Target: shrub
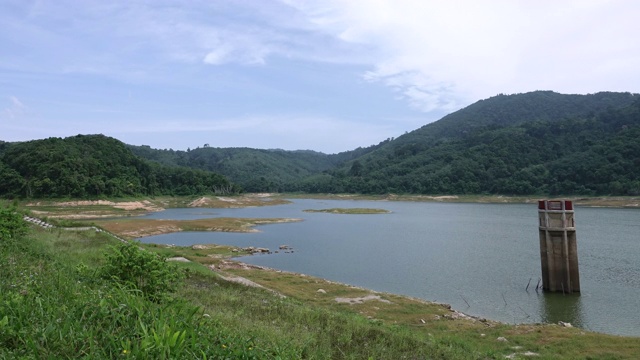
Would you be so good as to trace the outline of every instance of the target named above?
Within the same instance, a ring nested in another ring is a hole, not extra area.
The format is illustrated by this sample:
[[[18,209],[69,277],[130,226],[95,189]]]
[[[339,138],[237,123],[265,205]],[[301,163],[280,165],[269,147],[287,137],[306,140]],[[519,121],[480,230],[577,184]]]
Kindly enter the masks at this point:
[[[99,271],[101,277],[112,280],[141,291],[145,296],[151,300],[159,302],[169,293],[175,291],[179,282],[183,277],[183,273],[178,269],[176,265],[166,262],[166,259],[155,253],[141,249],[137,243],[133,242],[128,242],[112,247],[112,252],[106,254],[106,263]]]
[[[15,239],[25,234],[28,228],[27,225],[23,219],[21,214],[19,214],[14,206],[0,208],[0,242],[5,242],[12,239]]]

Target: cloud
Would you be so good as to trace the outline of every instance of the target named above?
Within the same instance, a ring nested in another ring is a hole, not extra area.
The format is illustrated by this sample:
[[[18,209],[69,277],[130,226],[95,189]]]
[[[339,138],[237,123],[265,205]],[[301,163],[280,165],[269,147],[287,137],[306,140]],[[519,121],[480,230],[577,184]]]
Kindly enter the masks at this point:
[[[256,42],[254,38],[244,36],[230,35],[225,37],[226,41],[219,41],[217,45],[212,45],[213,49],[208,52],[204,57],[203,62],[212,65],[221,65],[231,63],[236,63],[246,65],[259,65],[264,64],[268,55],[274,51],[265,44]]]
[[[320,0],[314,1],[285,1],[307,15],[309,20],[345,42],[361,45],[365,44],[374,49],[369,53],[371,69],[362,76],[369,81],[380,82],[394,89],[414,108],[427,112],[437,109],[451,110],[475,100],[497,94],[547,89],[565,92],[586,93],[607,90],[621,91],[638,90],[636,83],[640,80],[640,69],[631,65],[640,59],[640,44],[632,30],[640,16],[640,4],[624,1],[610,1],[598,0],[561,2],[547,1],[531,2],[526,0],[514,1],[510,0],[482,2],[470,0],[447,1],[375,0]]]
[[[26,113],[28,109],[17,97],[13,96],[9,96],[10,105],[5,108],[4,112],[9,119],[16,119],[22,116]]]

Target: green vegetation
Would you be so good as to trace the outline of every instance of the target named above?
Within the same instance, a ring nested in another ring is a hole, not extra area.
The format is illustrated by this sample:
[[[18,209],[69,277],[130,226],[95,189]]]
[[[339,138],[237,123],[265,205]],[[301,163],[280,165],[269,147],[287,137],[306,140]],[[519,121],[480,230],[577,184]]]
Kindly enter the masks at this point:
[[[17,143],[3,143],[0,147],[0,195],[11,197],[34,198],[54,198],[65,197],[88,198],[113,197],[148,195],[152,196],[161,195],[226,194],[238,193],[239,188],[220,175],[211,172],[181,167],[168,167],[136,157],[123,143],[115,139],[99,135],[80,135],[63,139],[53,138]]]
[[[361,208],[332,208],[330,209],[312,209],[302,210],[305,212],[317,212],[337,214],[382,214],[389,213],[389,211],[383,209]]]
[[[126,287],[141,291],[142,295],[153,301],[159,301],[163,299],[170,293],[174,292],[178,283],[182,278],[177,266],[174,264],[167,263],[165,258],[160,257],[158,254],[141,249],[139,244],[132,242],[122,243],[112,247],[112,251],[106,254],[106,262],[100,270],[100,276],[104,279],[113,281]]]
[[[205,218],[207,219],[187,220],[133,219],[101,220],[89,220],[89,224],[96,224],[105,229],[120,235],[132,238],[182,231],[213,231],[236,232],[250,232],[257,231],[252,228],[256,225],[301,221],[300,219],[282,218]]]
[[[0,242],[12,242],[26,233],[27,229],[27,224],[23,221],[22,216],[14,205],[0,208]]]
[[[361,150],[335,155],[329,155],[308,150],[304,151],[287,151],[275,149],[269,150],[242,148],[220,148],[208,147],[198,148],[187,151],[161,150],[152,149],[147,146],[129,146],[133,153],[141,157],[169,166],[183,166],[220,173],[241,186],[246,192],[277,192],[286,191],[293,184],[313,175],[333,168],[345,160],[350,159]]]
[[[550,92],[535,92],[526,94],[499,96],[479,102],[387,143],[377,149],[342,166],[301,182],[299,190],[305,192],[381,194],[388,193],[423,194],[590,195],[621,195],[634,196],[640,194],[640,144],[636,141],[640,134],[640,98],[631,94],[603,93],[592,95],[562,95]]]
[[[584,358],[633,359],[640,349],[637,339],[591,333],[555,325],[511,325],[462,318],[444,306],[388,294],[378,294],[372,300],[353,304],[336,302],[335,298],[360,299],[372,295],[369,291],[300,275],[236,267],[224,271],[224,264],[229,262],[215,255],[230,254],[230,248],[215,246],[187,248],[137,244],[121,244],[106,234],[92,231],[72,232],[34,228],[23,235],[0,240],[0,340],[0,359],[73,358],[110,359],[114,358],[289,359],[380,359],[395,358],[468,359],[503,358],[510,355],[522,358],[527,351],[538,354],[537,359],[571,359]],[[157,260],[171,256],[183,256],[215,266],[217,271],[245,276],[286,296],[229,282],[199,263],[169,263]],[[157,282],[145,282],[145,286],[130,286],[137,276],[123,283],[101,275],[107,273],[116,274],[110,266],[134,264],[151,271],[137,274],[146,278],[160,275]],[[173,281],[167,271],[185,276],[177,286],[163,286]],[[11,210],[10,224],[22,218],[19,213]],[[148,297],[148,293],[167,294],[172,296]],[[497,337],[506,337],[508,342],[497,341]],[[160,258],[150,251],[162,253]]]

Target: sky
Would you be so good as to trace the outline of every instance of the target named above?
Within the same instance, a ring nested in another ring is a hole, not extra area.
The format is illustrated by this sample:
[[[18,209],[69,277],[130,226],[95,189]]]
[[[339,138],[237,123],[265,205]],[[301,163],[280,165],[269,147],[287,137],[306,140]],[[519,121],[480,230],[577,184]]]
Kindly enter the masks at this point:
[[[205,146],[319,151],[332,154],[372,145],[416,129],[475,102],[495,95],[550,90],[562,93],[583,94],[605,91],[640,92],[640,2],[633,0],[458,0],[436,1],[410,0],[110,0],[0,0],[0,141],[18,141],[85,134],[103,134],[133,145],[146,145],[160,149],[183,150]]]

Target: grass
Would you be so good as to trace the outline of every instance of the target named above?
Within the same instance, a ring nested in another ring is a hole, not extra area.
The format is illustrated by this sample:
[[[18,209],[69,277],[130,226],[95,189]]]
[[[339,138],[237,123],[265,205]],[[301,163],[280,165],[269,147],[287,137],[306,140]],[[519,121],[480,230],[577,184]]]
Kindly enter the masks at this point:
[[[247,218],[208,218],[210,219],[187,220],[169,220],[147,219],[126,219],[104,220],[92,220],[91,224],[99,226],[113,233],[132,238],[182,231],[212,231],[235,232],[250,232],[257,231],[252,228],[257,225],[301,221],[300,219],[278,218],[272,218],[268,219],[264,218],[255,219]]]
[[[303,210],[304,212],[317,213],[322,213],[343,214],[383,214],[390,213],[390,211],[383,209],[361,208],[332,208],[328,209],[311,209]]]

